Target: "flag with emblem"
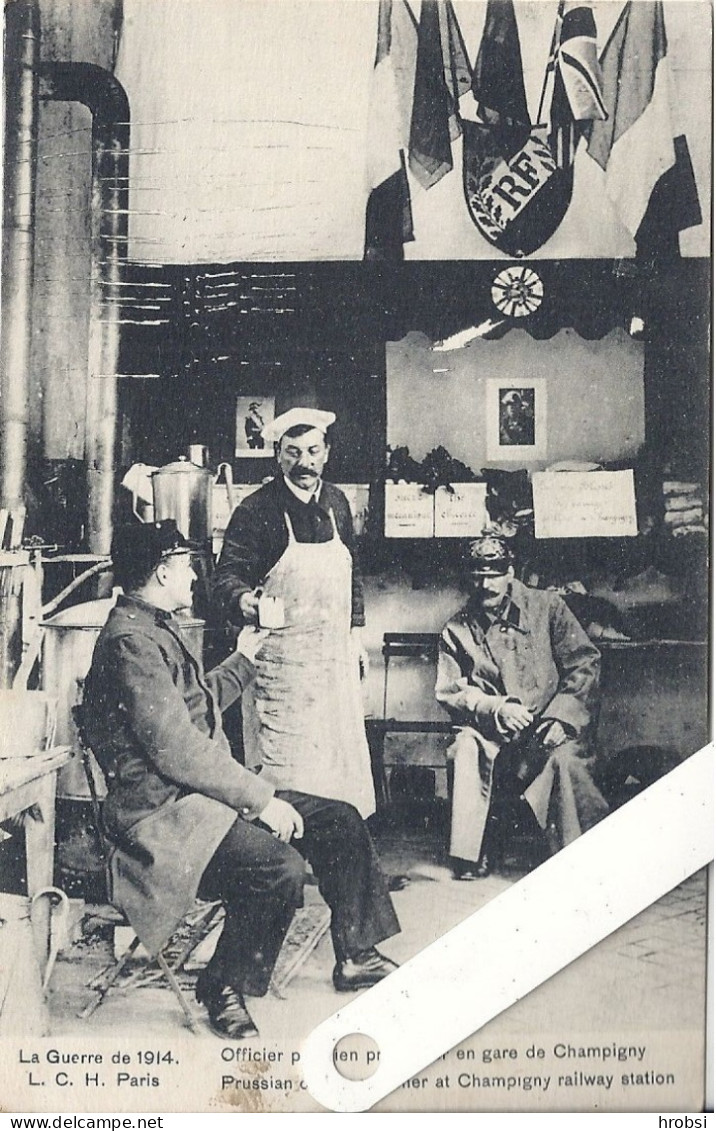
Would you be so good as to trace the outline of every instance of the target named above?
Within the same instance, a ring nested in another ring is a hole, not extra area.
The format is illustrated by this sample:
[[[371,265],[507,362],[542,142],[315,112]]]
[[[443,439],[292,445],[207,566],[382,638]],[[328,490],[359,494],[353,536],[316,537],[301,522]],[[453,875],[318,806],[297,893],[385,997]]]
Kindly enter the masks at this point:
[[[543,245],[557,229],[569,206],[572,190],[572,166],[558,167],[549,143],[549,125],[532,126],[526,100],[519,33],[512,0],[488,0],[485,24],[473,75],[472,92],[477,104],[476,121],[463,120],[463,187],[470,216],[484,237],[503,252],[518,257],[530,254]]]
[[[422,0],[419,25],[415,82],[410,134],[409,168],[423,189],[430,188],[453,169],[452,142],[461,134],[461,123],[458,108],[460,97],[470,88],[471,70],[462,36],[451,0]]]
[[[408,149],[417,53],[417,23],[406,0],[379,0],[377,45],[371,92],[367,149],[367,171],[370,191],[366,212],[365,260],[394,261],[403,259],[403,244],[414,239],[410,193],[406,165],[406,154]]]

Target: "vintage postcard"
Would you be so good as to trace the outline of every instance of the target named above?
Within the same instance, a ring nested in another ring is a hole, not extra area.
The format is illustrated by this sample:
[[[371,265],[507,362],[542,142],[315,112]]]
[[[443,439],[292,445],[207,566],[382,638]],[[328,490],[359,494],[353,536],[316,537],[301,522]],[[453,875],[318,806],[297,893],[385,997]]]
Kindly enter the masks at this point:
[[[10,0],[5,6],[0,465],[0,1109],[11,1113],[126,1114],[154,1127],[163,1112],[699,1113],[707,1110],[707,867],[712,857],[709,728],[711,389],[712,4],[707,0]]]

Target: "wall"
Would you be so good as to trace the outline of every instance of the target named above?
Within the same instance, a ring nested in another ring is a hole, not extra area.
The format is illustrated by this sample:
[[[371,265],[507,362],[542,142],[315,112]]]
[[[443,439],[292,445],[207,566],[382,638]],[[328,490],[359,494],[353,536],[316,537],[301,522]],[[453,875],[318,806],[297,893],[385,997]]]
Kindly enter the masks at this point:
[[[370,658],[370,668],[364,688],[364,699],[368,715],[379,717],[383,714],[384,668],[382,650],[384,632],[438,633],[449,618],[465,603],[465,594],[456,584],[436,579],[420,589],[412,589],[408,577],[396,570],[385,570],[379,574],[364,577],[366,625],[363,631],[363,639]],[[434,698],[434,665],[433,661],[395,658],[391,660],[388,693],[387,716],[400,718],[443,719],[444,714]]]
[[[540,469],[557,460],[575,459],[602,462],[634,456],[644,439],[643,346],[619,328],[598,341],[585,341],[569,328],[544,341],[535,340],[523,330],[512,330],[500,341],[476,340],[460,350],[444,353],[431,352],[431,342],[421,333],[410,332],[401,342],[386,344],[388,445],[408,445],[411,456],[420,461],[429,450],[442,444],[452,455],[477,471],[483,466]],[[547,458],[541,461],[502,463],[487,460],[485,405],[487,378],[502,377],[509,384],[519,385],[521,380],[541,378],[547,383]]]

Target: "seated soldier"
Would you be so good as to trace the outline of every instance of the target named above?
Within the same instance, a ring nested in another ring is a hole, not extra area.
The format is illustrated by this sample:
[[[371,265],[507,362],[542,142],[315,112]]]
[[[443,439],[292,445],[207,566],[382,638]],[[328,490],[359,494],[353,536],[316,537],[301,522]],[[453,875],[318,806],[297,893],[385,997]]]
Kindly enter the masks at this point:
[[[597,713],[600,654],[558,594],[528,588],[515,578],[507,543],[501,538],[486,535],[469,544],[465,574],[471,595],[465,607],[446,624],[440,636],[436,696],[459,728],[448,754],[452,764],[451,854],[456,878],[473,879],[489,875],[500,834],[499,812],[502,800],[513,795],[521,809],[522,823],[539,835],[550,827],[552,851],[565,846],[608,813],[608,806],[592,779],[588,738]]]
[[[198,896],[225,902],[225,924],[214,955],[197,981],[197,998],[205,1004],[213,1029],[223,1038],[238,1039],[258,1035],[242,994],[263,996],[296,906],[301,906],[306,856],[332,914],[332,935],[336,958],[333,980],[336,990],[348,991],[373,985],[396,968],[374,945],[400,931],[370,835],[357,811],[351,805],[293,791],[280,792],[233,759],[221,723],[221,711],[238,699],[254,671],[249,661],[237,652],[205,676],[199,658],[193,654],[174,614],[191,606],[194,574],[188,545],[172,520],[118,529],[112,549],[115,580],[124,589],[99,636],[85,685],[84,722],[87,738],[107,778],[108,794],[102,811],[107,833],[114,845],[110,862],[112,900],[125,914],[145,947],[154,954],[164,945]]]

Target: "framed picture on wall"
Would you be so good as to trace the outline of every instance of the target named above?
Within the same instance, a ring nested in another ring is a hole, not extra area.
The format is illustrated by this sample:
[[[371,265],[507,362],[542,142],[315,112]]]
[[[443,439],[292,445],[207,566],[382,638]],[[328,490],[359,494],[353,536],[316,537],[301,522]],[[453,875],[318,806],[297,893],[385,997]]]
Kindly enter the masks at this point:
[[[524,463],[546,458],[547,389],[545,379],[527,380],[507,377],[503,378],[490,378],[486,383],[486,422],[487,458],[491,460]]]
[[[271,396],[256,395],[237,397],[235,457],[273,457],[273,445],[264,441],[261,431],[275,418],[275,398]]]

